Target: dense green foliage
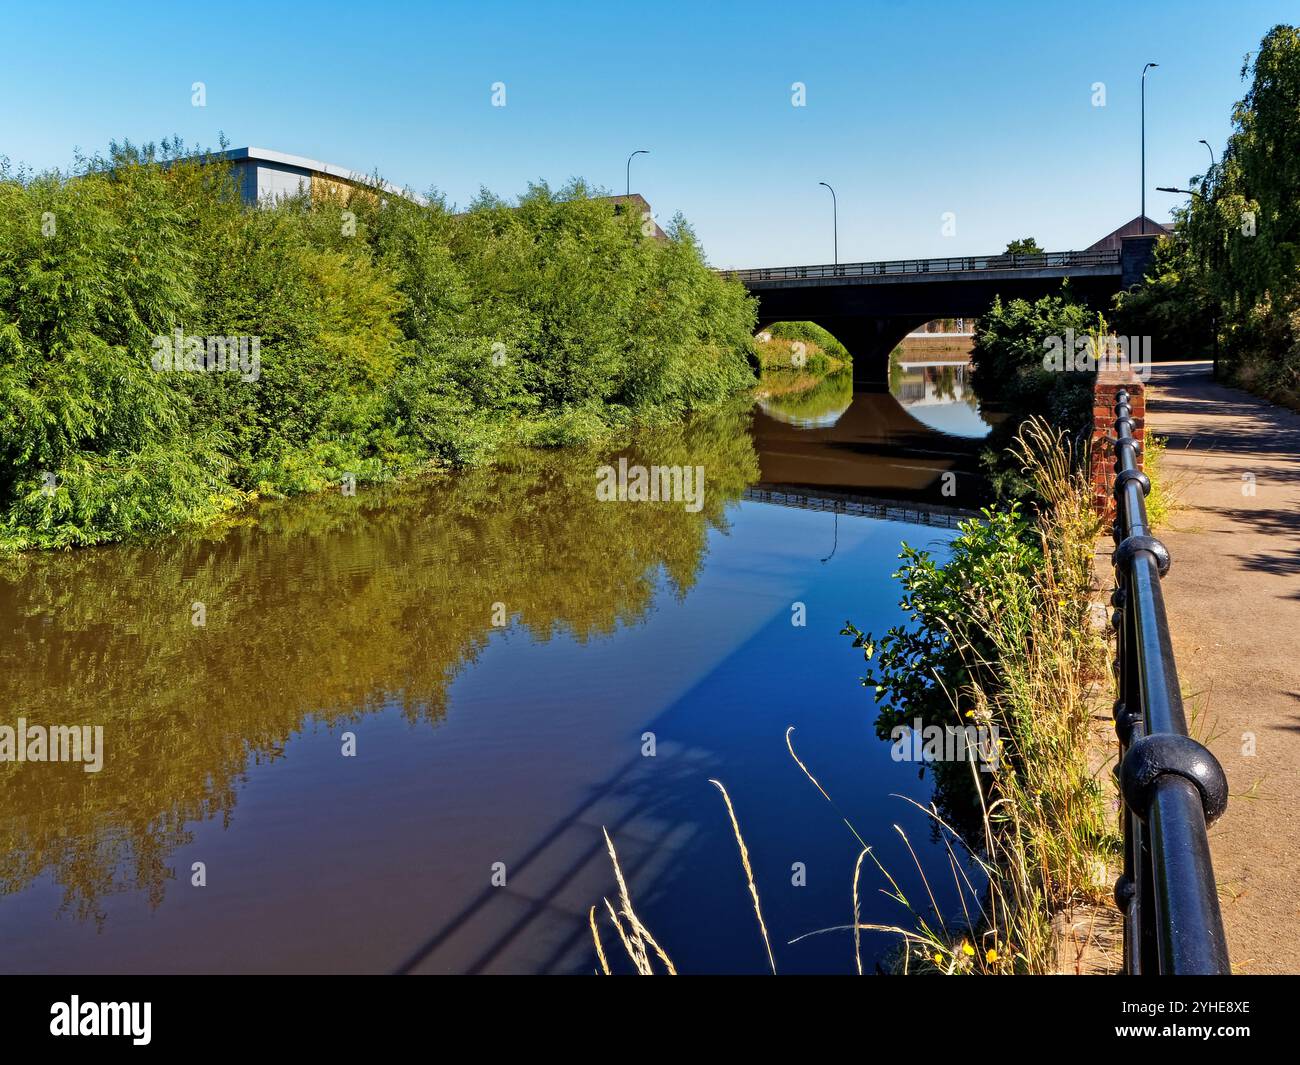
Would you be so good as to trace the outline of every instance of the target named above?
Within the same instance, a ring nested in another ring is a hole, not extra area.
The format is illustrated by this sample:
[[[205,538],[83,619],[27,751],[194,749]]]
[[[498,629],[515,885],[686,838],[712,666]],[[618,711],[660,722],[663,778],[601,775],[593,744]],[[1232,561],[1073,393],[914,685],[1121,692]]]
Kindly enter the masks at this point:
[[[1300,403],[1300,29],[1279,24],[1265,36],[1242,76],[1251,75],[1250,87],[1233,112],[1234,130],[1217,164],[1190,186],[1197,194],[1176,213],[1175,234],[1158,248],[1156,266],[1142,288],[1121,298],[1119,321],[1124,332],[1152,334],[1156,356],[1208,355],[1217,345],[1222,369],[1240,383],[1293,403]]]
[[[645,235],[640,218],[617,213],[577,182],[559,191],[533,185],[514,207],[483,193],[466,214],[453,215],[436,196],[425,206],[364,190],[338,200],[301,198],[248,210],[224,165],[185,157],[179,145],[164,143],[161,150],[114,146],[108,158],[85,161],[76,174],[31,176],[0,169],[0,547],[73,546],[162,532],[187,524],[207,522],[253,498],[391,478],[433,463],[470,464],[508,440],[547,446],[591,439],[714,404],[750,384],[754,305],[741,286],[712,272],[685,221],[674,219],[665,242]],[[158,370],[156,340],[157,338],[257,337],[261,363],[253,374]]]
[[[1008,243],[1005,250],[1005,254],[1041,254],[1045,251],[1032,236],[1013,240]]]
[[[1027,417],[1036,413],[1061,426],[1077,430],[1091,410],[1090,395],[1093,374],[1086,370],[1050,367],[1044,360],[1054,352],[1047,342],[1056,337],[1073,352],[1078,342],[1086,340],[1102,325],[1096,313],[1071,298],[1066,285],[1061,294],[1042,297],[1034,301],[1017,299],[1006,302],[996,298],[990,310],[977,321],[972,350],[975,386],[983,403]]]
[[[851,363],[851,356],[841,343],[829,332],[812,322],[777,322],[761,332],[755,345],[761,387],[764,393],[778,393],[806,387],[808,377],[822,378],[839,372]]]
[[[1088,369],[1069,369],[1063,357],[1060,369],[1049,368],[1053,338],[1069,355],[1086,354],[1089,349],[1078,350],[1079,343],[1092,339],[1095,350],[1106,323],[1094,312],[1071,297],[1067,282],[1059,295],[1045,296],[1033,302],[1019,298],[1005,303],[996,298],[990,310],[977,321],[972,351],[974,388],[983,409],[1007,414],[992,430],[981,459],[995,494],[1002,499],[1032,494],[1016,463],[1008,461],[1006,449],[1028,417],[1041,416],[1073,437],[1090,426],[1094,373]]]
[[[975,709],[974,693],[995,691],[1001,684],[998,649],[993,634],[973,623],[972,602],[997,596],[999,610],[1007,619],[1025,619],[1032,614],[1036,576],[1044,562],[1033,527],[1015,504],[1005,510],[985,510],[982,518],[962,522],[959,535],[950,542],[947,560],[940,561],[929,551],[902,544],[901,567],[893,576],[904,587],[900,607],[907,612],[907,621],[888,630],[878,640],[848,624],[845,631],[863,651],[869,667],[863,683],[873,689],[879,706],[875,726],[878,737],[888,741],[896,728],[920,721],[923,726],[964,726]],[[968,820],[972,778],[966,763],[934,762],[933,767],[947,813],[959,822]]]
[[[1158,240],[1143,285],[1118,295],[1115,315],[1117,327],[1127,335],[1151,336],[1153,354],[1165,357],[1198,358],[1211,356],[1214,350],[1215,307],[1203,277],[1187,269],[1187,250],[1184,242],[1176,238]]]

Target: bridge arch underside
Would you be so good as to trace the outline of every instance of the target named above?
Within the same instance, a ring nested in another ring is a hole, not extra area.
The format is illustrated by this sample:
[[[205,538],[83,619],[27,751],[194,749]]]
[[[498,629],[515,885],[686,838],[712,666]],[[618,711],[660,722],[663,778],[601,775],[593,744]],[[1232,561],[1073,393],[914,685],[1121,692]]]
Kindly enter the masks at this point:
[[[890,352],[913,330],[937,318],[979,316],[990,307],[995,297],[1035,299],[1060,292],[1061,275],[1046,276],[1002,276],[998,278],[946,278],[922,275],[889,282],[882,279],[828,278],[750,283],[747,287],[759,301],[758,322],[760,329],[782,321],[811,321],[830,331],[852,354],[855,385],[887,384]],[[1119,287],[1119,278],[1106,274],[1093,277],[1073,275],[1070,280],[1072,293],[1095,307],[1104,308]]]

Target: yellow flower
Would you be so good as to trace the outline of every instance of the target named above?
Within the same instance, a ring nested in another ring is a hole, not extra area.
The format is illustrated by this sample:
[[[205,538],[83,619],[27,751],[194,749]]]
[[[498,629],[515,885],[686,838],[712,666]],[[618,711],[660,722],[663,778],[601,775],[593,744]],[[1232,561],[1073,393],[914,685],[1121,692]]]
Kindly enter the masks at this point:
[[[975,954],[974,948],[967,942],[963,941],[962,948],[963,954],[969,957],[973,957]]]
[[[936,965],[942,965],[943,961],[942,955],[940,953],[936,952],[934,956],[934,961]]]
[[[998,961],[998,953],[995,949],[991,948],[987,951],[986,958],[986,962],[991,963]]]

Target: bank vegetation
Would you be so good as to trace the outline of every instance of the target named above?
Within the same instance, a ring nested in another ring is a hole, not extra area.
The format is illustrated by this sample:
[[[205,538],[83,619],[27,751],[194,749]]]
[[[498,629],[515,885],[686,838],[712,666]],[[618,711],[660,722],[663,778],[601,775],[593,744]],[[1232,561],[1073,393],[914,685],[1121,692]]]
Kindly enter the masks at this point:
[[[256,499],[389,480],[431,468],[479,464],[505,444],[552,446],[598,439],[712,407],[752,385],[754,305],[742,286],[711,271],[688,224],[677,217],[662,241],[576,180],[558,191],[537,183],[512,203],[484,192],[461,214],[435,193],[426,204],[363,190],[340,199],[303,197],[248,208],[226,164],[166,141],[160,146],[114,145],[106,156],[80,160],[73,173],[30,174],[0,165],[0,549],[77,546],[162,533],[219,519]],[[214,347],[234,341],[245,361],[220,369]]]

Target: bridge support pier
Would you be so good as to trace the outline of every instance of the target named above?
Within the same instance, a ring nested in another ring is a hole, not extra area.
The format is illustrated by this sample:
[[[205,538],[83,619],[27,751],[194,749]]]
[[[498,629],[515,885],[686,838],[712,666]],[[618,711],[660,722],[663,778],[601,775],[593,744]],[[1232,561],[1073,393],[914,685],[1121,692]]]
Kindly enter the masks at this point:
[[[869,387],[889,384],[889,355],[908,333],[924,324],[930,317],[876,317],[856,316],[839,319],[818,318],[816,323],[824,327],[843,344],[853,358],[853,377],[855,386]]]

